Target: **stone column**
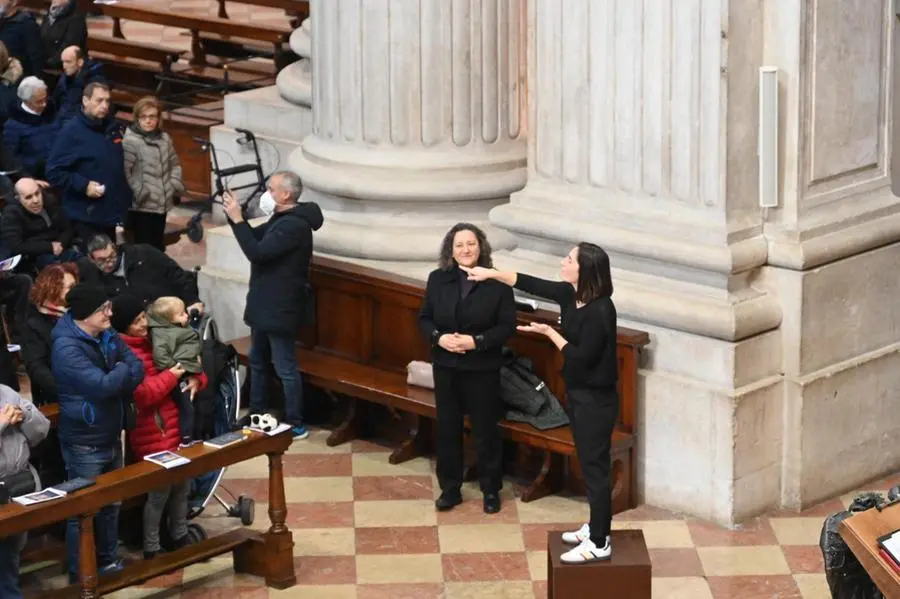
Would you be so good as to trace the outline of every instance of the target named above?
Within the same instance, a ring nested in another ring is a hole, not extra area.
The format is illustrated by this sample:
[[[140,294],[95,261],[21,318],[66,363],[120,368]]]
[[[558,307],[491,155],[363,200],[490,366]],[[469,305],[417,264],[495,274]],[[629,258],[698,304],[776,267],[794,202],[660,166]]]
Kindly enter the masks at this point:
[[[276,86],[281,97],[291,103],[300,106],[310,108],[312,103],[311,35],[310,33],[311,19],[306,19],[301,26],[293,31],[289,40],[292,51],[300,57],[300,59],[284,68],[278,73],[276,80]]]
[[[463,219],[487,225],[487,212],[525,184],[524,95],[523,83],[524,3],[518,0],[315,0],[311,2],[313,73],[313,132],[290,158],[291,166],[304,181],[304,199],[319,202],[326,214],[326,224],[317,238],[317,250],[344,256],[397,261],[433,261],[442,236],[450,225]],[[494,246],[508,247],[512,235],[492,232]]]
[[[883,441],[900,425],[900,412],[888,414],[883,389],[896,389],[900,311],[895,271],[900,259],[900,204],[888,193],[886,171],[890,149],[886,111],[891,95],[887,50],[895,22],[888,3],[859,0],[835,3],[656,0],[650,1],[532,0],[529,5],[528,53],[529,95],[528,184],[490,214],[491,223],[518,235],[518,249],[496,255],[499,265],[554,277],[560,256],[581,239],[598,243],[612,254],[619,321],[650,332],[653,340],[642,369],[642,401],[639,443],[639,484],[645,501],[731,524],[777,505],[802,506],[860,483],[900,465],[900,449]],[[781,68],[781,206],[764,212],[757,203],[758,68],[767,63]]]

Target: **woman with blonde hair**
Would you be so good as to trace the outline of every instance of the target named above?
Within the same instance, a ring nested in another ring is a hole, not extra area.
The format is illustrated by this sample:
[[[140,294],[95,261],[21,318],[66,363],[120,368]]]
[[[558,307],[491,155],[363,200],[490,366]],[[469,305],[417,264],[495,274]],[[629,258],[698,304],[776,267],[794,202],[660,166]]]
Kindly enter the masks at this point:
[[[133,242],[152,245],[161,251],[165,251],[164,237],[167,213],[174,204],[174,199],[185,191],[182,175],[182,168],[171,138],[161,127],[162,109],[160,101],[156,97],[149,96],[140,99],[135,105],[133,111],[133,122],[126,131],[123,142],[126,176],[134,194],[134,202],[129,213],[126,228],[133,237]]]
[[[24,72],[23,66],[19,60],[11,56],[7,47],[1,40],[0,43],[0,125],[7,120],[10,113],[15,107],[17,103],[17,88],[20,81],[22,80]]]

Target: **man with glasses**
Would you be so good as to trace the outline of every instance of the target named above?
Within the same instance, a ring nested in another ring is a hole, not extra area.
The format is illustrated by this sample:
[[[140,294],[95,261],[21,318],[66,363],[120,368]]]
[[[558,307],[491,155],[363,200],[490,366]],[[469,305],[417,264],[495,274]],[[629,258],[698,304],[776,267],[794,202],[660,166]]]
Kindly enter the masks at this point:
[[[126,291],[146,304],[164,296],[178,297],[186,304],[188,312],[195,309],[202,314],[204,306],[200,300],[196,280],[192,273],[184,270],[175,261],[155,247],[145,244],[125,244],[118,246],[106,235],[97,235],[87,243],[87,256],[78,260],[80,280],[85,283],[102,286],[111,300]]]
[[[82,284],[75,285],[66,297],[68,312],[59,320],[52,333],[52,370],[56,381],[60,408],[58,431],[64,461],[69,478],[83,477],[92,478],[122,467],[121,431],[133,426],[134,410],[131,398],[134,390],[144,377],[143,363],[137,358],[111,327],[111,304],[103,287]],[[124,566],[117,554],[117,538],[119,503],[101,509],[95,518],[94,525],[100,575],[119,572]],[[79,520],[74,518],[67,522],[66,544],[70,583],[76,581],[79,561]]]

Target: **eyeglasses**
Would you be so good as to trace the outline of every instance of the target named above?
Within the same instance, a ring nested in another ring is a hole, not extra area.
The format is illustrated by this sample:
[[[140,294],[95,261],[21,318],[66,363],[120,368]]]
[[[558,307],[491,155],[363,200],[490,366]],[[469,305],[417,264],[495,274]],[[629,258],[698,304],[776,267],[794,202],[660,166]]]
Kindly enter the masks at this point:
[[[104,313],[109,314],[112,312],[112,308],[111,301],[107,301],[96,309],[93,314]]]
[[[107,256],[102,256],[92,255],[92,259],[95,263],[102,264],[109,264],[114,263],[117,259],[117,254],[114,250],[112,253]]]

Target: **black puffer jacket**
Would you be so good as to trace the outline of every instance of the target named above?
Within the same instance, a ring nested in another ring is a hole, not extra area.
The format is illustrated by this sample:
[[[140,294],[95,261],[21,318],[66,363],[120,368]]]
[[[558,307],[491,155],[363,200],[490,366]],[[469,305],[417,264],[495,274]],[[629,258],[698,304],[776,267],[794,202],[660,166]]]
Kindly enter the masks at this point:
[[[51,19],[49,13],[45,15],[40,27],[40,36],[45,67],[49,69],[61,69],[61,51],[70,46],[78,46],[82,51],[83,55],[87,56],[87,39],[88,35],[85,15],[77,9],[75,0],[70,0],[55,18]]]
[[[35,306],[31,304],[23,330],[21,351],[26,370],[30,380],[33,401],[37,406],[58,402],[57,389],[51,366],[52,341],[51,334],[54,327],[58,321],[58,317],[40,312]]]
[[[306,307],[308,272],[313,250],[313,232],[321,227],[324,219],[318,204],[308,202],[299,204],[290,211],[274,214],[266,223],[254,228],[245,221],[232,225],[235,237],[251,266],[251,273],[244,317],[245,323],[252,329],[269,332],[289,332],[293,334],[299,329]]]
[[[173,259],[154,247],[144,244],[125,244],[119,247],[120,260],[124,261],[124,278],[102,272],[97,266],[86,257],[78,260],[80,282],[90,284],[104,286],[110,298],[114,298],[127,290],[129,294],[145,302],[151,302],[163,296],[175,296],[181,298],[187,307],[200,301],[195,278],[193,274],[182,269]]]

